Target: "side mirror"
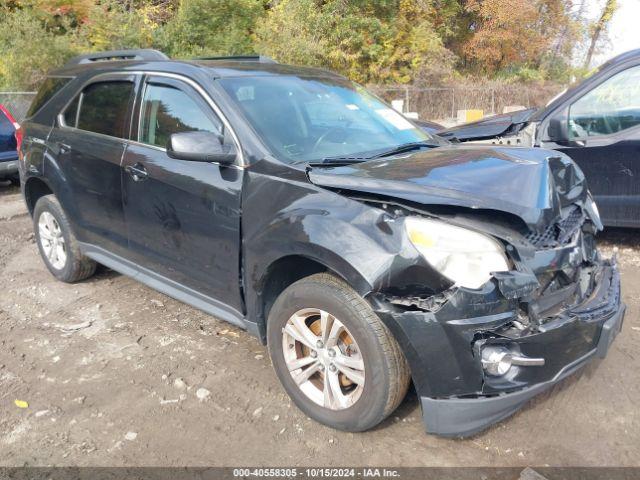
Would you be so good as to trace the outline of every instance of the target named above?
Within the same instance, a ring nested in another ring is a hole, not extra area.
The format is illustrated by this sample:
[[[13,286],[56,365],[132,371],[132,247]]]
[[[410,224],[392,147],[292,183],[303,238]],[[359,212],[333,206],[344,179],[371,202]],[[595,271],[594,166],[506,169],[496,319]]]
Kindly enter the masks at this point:
[[[547,135],[550,141],[554,142],[561,145],[566,145],[570,142],[569,131],[568,113],[566,110],[550,119],[547,131]]]
[[[203,131],[191,131],[172,134],[169,139],[167,146],[167,155],[171,158],[191,161],[204,162],[215,162],[224,165],[228,165],[233,163],[237,156],[237,149],[235,144],[224,144],[223,137],[215,133]]]

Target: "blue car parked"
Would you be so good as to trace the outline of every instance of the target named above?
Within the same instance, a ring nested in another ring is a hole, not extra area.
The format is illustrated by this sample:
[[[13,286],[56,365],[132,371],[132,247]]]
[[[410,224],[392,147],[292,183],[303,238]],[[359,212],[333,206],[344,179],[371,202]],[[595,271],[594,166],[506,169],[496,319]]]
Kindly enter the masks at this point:
[[[0,104],[0,180],[11,180],[14,184],[19,184],[17,143],[16,132],[19,128],[19,125],[11,114],[4,105]]]

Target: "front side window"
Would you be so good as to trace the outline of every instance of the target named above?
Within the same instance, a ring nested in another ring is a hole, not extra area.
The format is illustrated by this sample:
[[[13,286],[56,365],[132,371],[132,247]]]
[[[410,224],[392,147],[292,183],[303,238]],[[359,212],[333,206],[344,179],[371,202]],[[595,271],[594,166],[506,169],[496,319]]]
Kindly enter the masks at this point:
[[[390,108],[364,89],[345,80],[321,77],[272,76],[222,78],[220,83],[268,147],[283,161],[292,162],[314,161],[329,157],[366,155],[367,152],[388,150],[407,143],[430,141],[432,137],[418,128],[399,113]]]
[[[583,96],[570,107],[569,120],[571,136],[575,138],[583,138],[592,136],[613,134],[640,124],[640,65],[623,71],[610,78]]]
[[[207,131],[217,133],[222,133],[222,123],[211,113],[206,111],[207,107],[201,104],[185,92],[177,88],[168,85],[151,83],[146,86],[142,104],[139,137],[140,142],[165,148],[171,134],[190,131]]]
[[[133,83],[129,81],[107,81],[92,84],[84,89],[81,96],[77,124],[77,128],[84,130],[120,138],[126,138],[128,113],[134,87]],[[65,111],[65,122],[68,120]]]

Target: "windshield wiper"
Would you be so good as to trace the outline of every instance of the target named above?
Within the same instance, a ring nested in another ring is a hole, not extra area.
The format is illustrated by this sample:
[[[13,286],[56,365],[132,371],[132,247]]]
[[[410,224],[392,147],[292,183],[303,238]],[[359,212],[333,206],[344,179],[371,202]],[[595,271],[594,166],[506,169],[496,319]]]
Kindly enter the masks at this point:
[[[319,161],[308,162],[310,166],[330,166],[347,165],[355,163],[361,163],[371,159],[375,159],[415,150],[422,148],[432,148],[439,147],[441,144],[425,141],[421,141],[419,142],[412,142],[399,145],[391,149],[382,151],[377,150],[375,154],[371,155],[364,155],[360,154],[356,155],[344,156],[326,157]]]
[[[399,145],[391,149],[382,152],[368,158],[371,159],[380,158],[411,151],[416,150],[423,148],[435,148],[440,146],[439,144],[431,142],[425,141],[419,142],[412,142]]]
[[[320,161],[313,161],[309,162],[309,166],[336,166],[347,165],[355,163],[361,163],[370,158],[368,157],[345,156],[343,157],[337,156],[335,157],[328,157],[324,158]]]

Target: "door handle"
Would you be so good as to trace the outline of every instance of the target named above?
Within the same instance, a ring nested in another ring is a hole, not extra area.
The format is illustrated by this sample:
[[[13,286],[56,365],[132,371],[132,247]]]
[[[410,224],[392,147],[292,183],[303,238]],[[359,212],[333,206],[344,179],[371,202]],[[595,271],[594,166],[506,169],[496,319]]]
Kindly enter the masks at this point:
[[[141,163],[137,163],[134,165],[129,165],[125,167],[125,171],[129,174],[134,181],[139,182],[144,180],[148,177],[148,173],[145,167]]]
[[[64,154],[70,152],[72,149],[70,145],[60,142],[58,142],[59,153]]]

